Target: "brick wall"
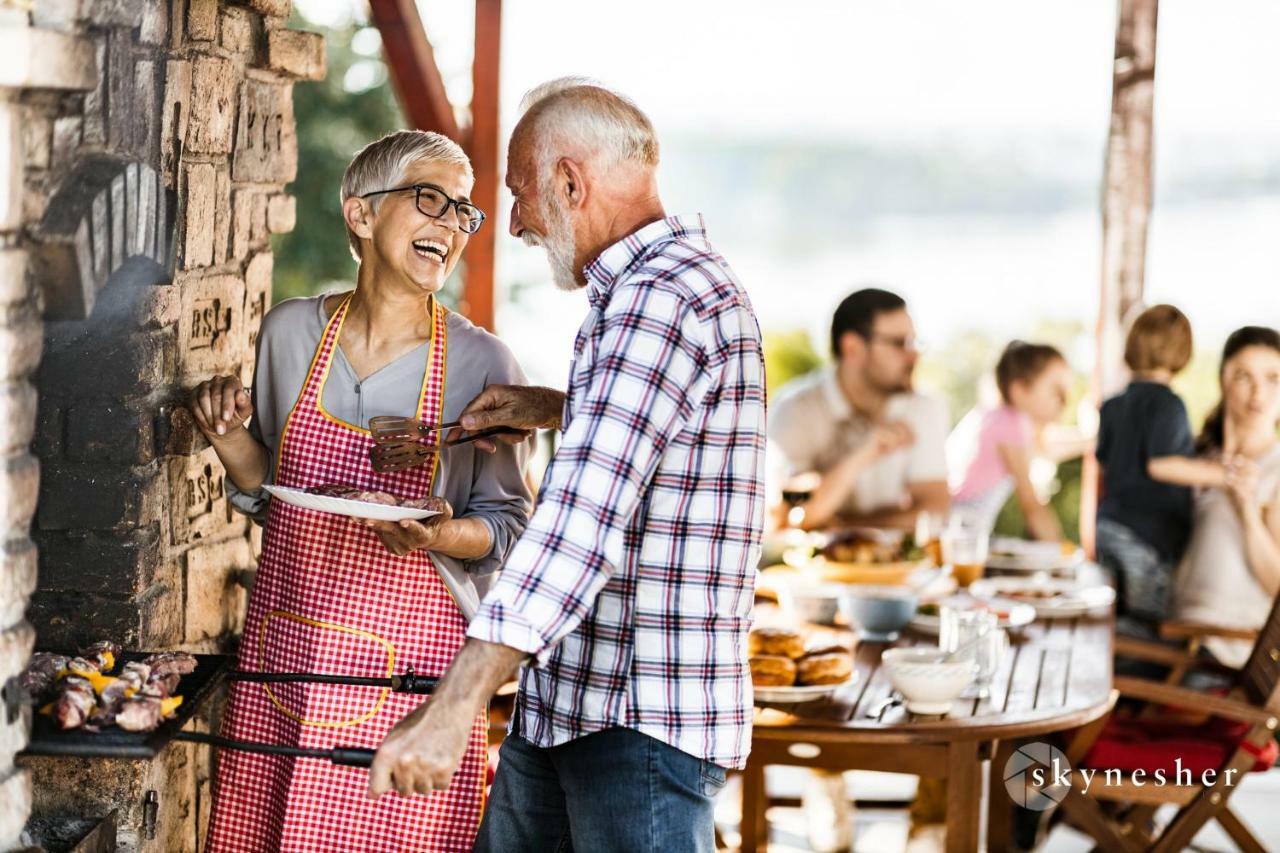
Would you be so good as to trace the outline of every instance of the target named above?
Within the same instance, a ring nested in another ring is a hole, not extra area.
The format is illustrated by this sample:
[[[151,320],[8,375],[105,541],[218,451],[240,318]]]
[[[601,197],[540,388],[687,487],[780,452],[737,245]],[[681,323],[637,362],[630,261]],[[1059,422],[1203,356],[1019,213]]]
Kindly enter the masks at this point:
[[[292,84],[325,73],[321,37],[285,29],[290,0],[39,0],[29,11],[0,18],[0,50],[8,28],[58,40],[58,50],[81,70],[80,89],[24,81],[0,107],[0,164],[14,170],[8,197],[0,200],[0,421],[4,426],[3,522],[8,530],[0,586],[0,672],[2,682],[35,645],[56,649],[108,636],[134,648],[224,651],[240,627],[246,594],[240,582],[254,564],[258,533],[228,506],[223,470],[181,405],[188,388],[213,374],[240,371],[248,380],[253,342],[270,298],[272,265],[269,235],[293,228],[293,200],[285,190],[297,173]],[[210,756],[205,748],[173,744],[154,763],[23,759],[35,785],[6,767],[19,739],[0,728],[0,787],[11,777],[21,796],[1,796],[0,846],[6,850],[30,800],[33,804],[27,843],[68,827],[90,825],[117,809],[123,850],[195,850],[207,819]],[[153,790],[159,795],[153,838],[144,831],[144,799]]]

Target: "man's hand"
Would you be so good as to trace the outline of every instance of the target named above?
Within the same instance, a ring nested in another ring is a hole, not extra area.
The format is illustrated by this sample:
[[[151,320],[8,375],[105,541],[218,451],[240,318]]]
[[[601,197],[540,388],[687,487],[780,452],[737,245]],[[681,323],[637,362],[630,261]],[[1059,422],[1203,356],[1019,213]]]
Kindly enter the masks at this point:
[[[1261,513],[1261,506],[1257,493],[1259,472],[1256,464],[1242,456],[1236,456],[1227,461],[1224,476],[1226,491],[1242,518]]]
[[[869,461],[875,461],[893,452],[913,445],[915,441],[915,436],[909,425],[901,421],[891,421],[874,427],[865,444],[857,452],[868,454]]]
[[[451,505],[442,498],[432,498],[429,508],[437,510],[441,514],[420,520],[405,519],[397,522],[368,519],[359,521],[377,532],[387,550],[395,556],[404,556],[416,550],[438,550],[450,540],[448,524],[453,516]]]
[[[392,789],[403,795],[426,794],[447,788],[466,751],[473,718],[459,715],[432,714],[432,704],[428,701],[406,716],[389,731],[377,752],[369,776],[369,797],[373,800]]]
[[[431,700],[408,714],[390,730],[377,752],[369,776],[369,798],[374,799],[392,789],[402,794],[425,793],[446,788],[465,754],[471,728],[477,716],[500,685],[505,682],[525,656],[523,651],[469,638],[455,656]]]
[[[533,386],[489,385],[460,413],[461,429],[470,432],[499,428],[511,429],[511,434],[495,436],[493,440],[483,439],[474,442],[477,447],[488,452],[496,451],[495,439],[510,444],[518,444],[528,439],[538,429],[559,429],[564,402],[564,394],[553,389]],[[449,438],[456,437],[461,431],[454,431]]]

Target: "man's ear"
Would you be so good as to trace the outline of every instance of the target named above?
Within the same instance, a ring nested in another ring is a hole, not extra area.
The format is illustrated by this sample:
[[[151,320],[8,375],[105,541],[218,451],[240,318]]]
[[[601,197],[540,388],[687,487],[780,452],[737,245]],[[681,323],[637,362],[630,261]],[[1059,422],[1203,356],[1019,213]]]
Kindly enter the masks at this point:
[[[344,220],[348,228],[360,238],[367,239],[372,239],[372,226],[373,214],[368,204],[362,199],[355,197],[350,197],[344,201],[342,209]]]
[[[855,332],[847,331],[840,336],[839,344],[840,348],[840,361],[846,360],[854,364],[859,364],[866,358],[867,342]]]
[[[578,163],[568,158],[561,158],[557,164],[557,177],[564,195],[564,200],[567,208],[571,209],[580,208],[585,204],[587,193],[585,174]]]

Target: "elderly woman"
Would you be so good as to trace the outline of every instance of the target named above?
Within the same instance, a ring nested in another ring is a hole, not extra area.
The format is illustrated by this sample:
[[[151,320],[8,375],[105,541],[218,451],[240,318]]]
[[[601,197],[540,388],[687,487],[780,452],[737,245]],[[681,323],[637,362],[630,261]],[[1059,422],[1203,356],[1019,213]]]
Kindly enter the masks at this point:
[[[465,626],[489,580],[526,524],[531,499],[522,479],[523,450],[503,443],[492,456],[465,444],[432,448],[433,458],[410,470],[378,474],[370,468],[368,420],[377,415],[409,416],[431,424],[452,420],[487,384],[525,381],[508,350],[497,339],[445,308],[436,297],[485,215],[467,200],[474,174],[459,146],[437,134],[402,130],[375,141],[357,154],[344,175],[341,194],[349,241],[359,264],[356,290],[282,302],[266,316],[260,336],[252,394],[233,376],[216,377],[195,388],[190,402],[195,418],[227,469],[233,504],[264,522],[263,549],[240,649],[239,667],[248,670],[386,677],[412,668],[418,675],[439,676],[463,642]],[[220,756],[208,850],[470,850],[482,811],[488,723],[483,714],[474,721],[465,760],[449,787],[426,796],[366,798],[366,771],[309,760],[224,751]],[[236,684],[232,688],[222,732],[243,740],[324,748],[337,745],[376,748],[389,728],[422,699],[365,686]],[[332,482],[409,498],[435,497],[441,513],[424,521],[376,522],[302,509],[265,496],[264,483],[302,489]]]
[[[1261,629],[1280,591],[1280,439],[1276,436],[1280,418],[1280,334],[1271,328],[1253,326],[1236,330],[1225,343],[1221,369],[1222,401],[1207,419],[1198,447],[1202,454],[1234,461],[1226,488],[1203,489],[1196,493],[1192,536],[1174,579],[1173,610],[1180,619],[1234,628]],[[1237,668],[1246,664],[1252,642],[1209,637],[1204,645],[1218,661]]]

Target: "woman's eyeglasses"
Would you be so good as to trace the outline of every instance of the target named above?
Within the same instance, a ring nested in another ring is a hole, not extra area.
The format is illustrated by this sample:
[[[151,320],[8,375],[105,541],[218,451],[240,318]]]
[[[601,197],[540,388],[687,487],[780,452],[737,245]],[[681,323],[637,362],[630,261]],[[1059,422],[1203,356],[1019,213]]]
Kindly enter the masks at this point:
[[[459,226],[465,233],[472,234],[477,232],[487,217],[479,208],[468,202],[455,200],[438,187],[422,184],[416,184],[407,186],[372,192],[361,195],[361,199],[377,195],[401,192],[414,191],[416,195],[416,205],[419,211],[426,216],[437,219],[445,216],[451,206],[456,209]]]

